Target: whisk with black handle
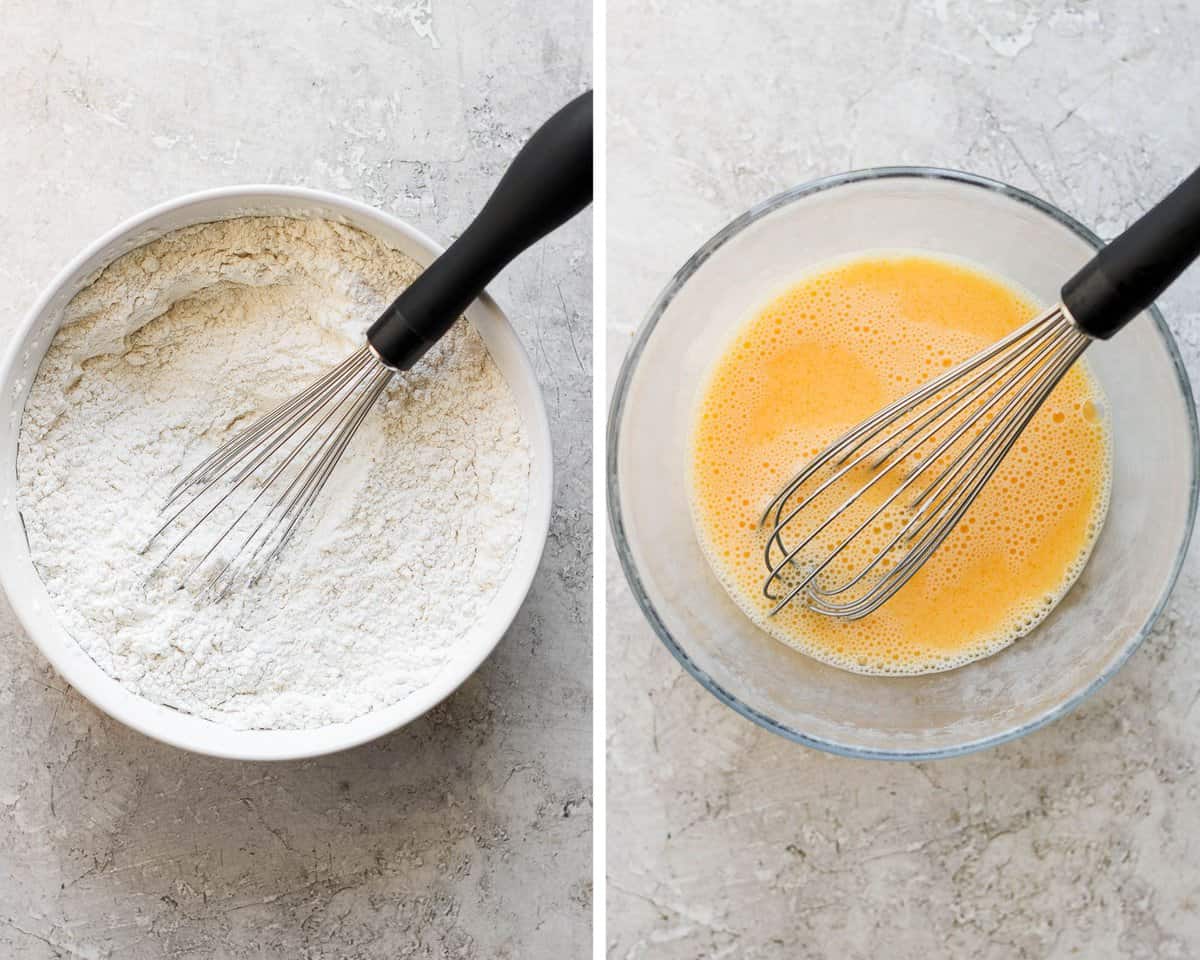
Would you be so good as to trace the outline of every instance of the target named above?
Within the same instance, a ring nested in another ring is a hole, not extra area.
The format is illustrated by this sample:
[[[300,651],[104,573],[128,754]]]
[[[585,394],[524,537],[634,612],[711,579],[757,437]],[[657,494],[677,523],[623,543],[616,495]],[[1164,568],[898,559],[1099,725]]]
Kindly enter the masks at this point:
[[[769,531],[764,554],[767,571],[762,593],[774,604],[772,616],[797,599],[820,614],[851,620],[869,615],[896,594],[951,533],[1059,381],[1094,340],[1110,338],[1161,294],[1200,254],[1200,168],[1094,257],[1061,288],[1061,301],[1004,339],[864,420],[810,462],[774,497],[760,521]]]
[[[159,573],[186,542],[192,545],[179,587],[201,571],[208,577],[202,592],[218,597],[239,583],[256,581],[280,554],[320,494],[359,426],[397,372],[409,369],[432,347],[484,288],[513,258],[587,206],[592,201],[592,95],[589,90],[561,109],[529,138],[474,221],[369,327],[364,345],[310,386],[234,436],[192,469],[171,491],[164,506],[164,520],[142,552],[165,540],[169,531],[178,532],[150,573]]]

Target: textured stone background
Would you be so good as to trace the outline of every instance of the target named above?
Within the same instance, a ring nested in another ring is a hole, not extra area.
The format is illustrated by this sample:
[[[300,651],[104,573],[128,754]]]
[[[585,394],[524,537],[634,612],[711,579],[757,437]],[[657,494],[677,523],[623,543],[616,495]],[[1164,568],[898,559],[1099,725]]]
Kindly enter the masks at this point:
[[[587,214],[517,263],[491,289],[520,330],[545,389],[557,454],[557,507],[541,571],[514,628],[480,672],[439,709],[396,735],[338,756],[305,763],[240,764],[193,757],[117,726],[64,686],[0,604],[0,957],[233,958],[559,957],[584,955],[590,942],[591,233]],[[56,270],[96,235],[149,205],[206,186],[262,181],[308,185],[347,194],[398,214],[445,243],[465,227],[520,144],[538,122],[589,83],[591,4],[585,0],[459,0],[260,0],[254,3],[0,0],[0,229],[1,343]]]
[[[727,710],[682,672],[639,615],[609,552],[609,953],[614,958],[837,958],[1182,958],[1200,955],[1200,637],[1200,572],[1193,558],[1152,637],[1111,684],[1076,713],[1027,739],[965,759],[927,764],[876,764],[835,759],[777,739]],[[609,23],[609,376],[613,378],[636,324],[665,281],[701,241],[756,200],[813,177],[872,164],[928,163],[969,169],[1012,182],[1051,200],[1109,237],[1200,162],[1200,6],[1190,0],[1075,2],[768,0],[742,8],[717,0],[687,4],[611,0]],[[1200,270],[1194,269],[1160,304],[1183,347],[1194,380],[1200,377]]]

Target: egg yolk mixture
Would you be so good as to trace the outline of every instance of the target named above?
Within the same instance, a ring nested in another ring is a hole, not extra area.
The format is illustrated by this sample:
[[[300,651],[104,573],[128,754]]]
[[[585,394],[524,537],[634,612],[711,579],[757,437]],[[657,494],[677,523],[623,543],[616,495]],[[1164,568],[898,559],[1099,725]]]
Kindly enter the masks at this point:
[[[770,618],[773,604],[762,595],[767,529],[759,525],[765,507],[799,468],[858,422],[1029,321],[1038,309],[1020,293],[962,263],[914,255],[858,258],[814,274],[775,298],[738,331],[702,388],[693,430],[689,491],[698,539],[716,575],[742,610],[770,635],[819,660],[863,674],[916,674],[945,670],[994,653],[1030,631],[1064,595],[1083,568],[1106,514],[1111,476],[1111,441],[1101,391],[1083,361],[1077,362],[1056,387],[959,524],[913,578],[879,609],[858,621],[835,620],[806,608],[801,597]]]

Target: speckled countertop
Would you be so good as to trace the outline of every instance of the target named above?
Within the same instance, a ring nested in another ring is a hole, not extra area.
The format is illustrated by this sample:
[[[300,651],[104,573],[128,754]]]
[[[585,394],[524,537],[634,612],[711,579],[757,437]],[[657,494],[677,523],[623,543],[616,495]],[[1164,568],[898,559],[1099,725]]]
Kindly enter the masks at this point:
[[[1200,573],[1193,557],[1154,633],[1113,682],[1072,715],[1025,740],[951,762],[884,764],[834,758],[785,742],[731,713],[688,677],[658,642],[636,609],[610,548],[608,567],[609,954],[616,960],[704,958],[873,960],[1195,957],[1200,949]],[[1110,238],[1200,161],[1200,6],[1194,3],[931,0],[895,3],[767,0],[740,10],[717,0],[696,0],[682,22],[675,3],[612,0],[609,21],[609,386],[637,323],[666,280],[700,242],[752,203],[815,176],[872,165],[924,163],[964,168],[1008,181],[1051,200]],[[1160,303],[1196,381],[1200,376],[1200,271],[1195,268]]]
[[[0,956],[19,958],[219,958],[576,957],[590,945],[591,865],[590,583],[591,219],[587,214],[516,263],[491,289],[523,337],[545,391],[556,449],[556,504],[547,551],[530,597],[503,643],[478,674],[440,708],[396,735],[333,757],[303,763],[243,764],[199,758],[156,743],[109,720],[65,686],[28,641],[0,599]],[[0,229],[8,239],[0,265],[0,338],[7,338],[38,292],[87,241],[149,205],[196,189],[248,181],[299,184],[345,193],[405,218],[444,243],[465,227],[522,141],[556,107],[589,83],[591,3],[580,0],[523,0],[502,6],[478,0],[366,0],[84,4],[8,0],[2,6],[4,53],[0,61]]]

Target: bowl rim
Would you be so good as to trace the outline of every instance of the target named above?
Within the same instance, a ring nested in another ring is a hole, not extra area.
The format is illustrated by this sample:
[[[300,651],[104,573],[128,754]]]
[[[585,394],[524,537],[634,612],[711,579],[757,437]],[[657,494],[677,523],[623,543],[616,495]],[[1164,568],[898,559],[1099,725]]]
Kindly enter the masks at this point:
[[[533,416],[524,416],[534,467],[531,471],[524,536],[532,541],[508,575],[514,586],[507,603],[493,607],[479,625],[488,627],[469,654],[449,661],[428,684],[396,702],[346,722],[299,730],[242,730],[180,712],[180,729],[159,726],[165,707],[124,687],[125,697],[103,689],[117,682],[84,653],[59,649],[42,638],[42,620],[57,622],[52,609],[44,610],[14,586],[14,564],[23,561],[41,580],[27,552],[23,557],[0,556],[0,587],[25,633],[56,671],[80,694],[102,712],[153,739],[201,755],[248,761],[302,760],[339,752],[393,733],[422,716],[459,688],[494,651],[524,604],[538,572],[549,533],[554,487],[553,445],[542,387],[528,354],[508,316],[485,290],[463,313],[478,328],[478,320],[503,340],[516,374],[529,384]],[[194,191],[153,205],[126,219],[86,245],[54,275],[13,330],[0,361],[0,390],[10,390],[21,373],[21,346],[56,296],[102,251],[155,229],[157,221],[192,205],[241,201],[252,211],[256,202],[292,201],[308,210],[323,208],[361,223],[382,224],[405,238],[421,255],[413,257],[426,267],[445,249],[417,228],[384,210],[331,192],[290,185],[250,183]],[[190,728],[193,720],[212,726],[211,740],[196,736]],[[199,217],[190,223],[213,222],[239,215],[235,212],[209,219]],[[140,241],[109,258],[103,266],[149,240]],[[58,624],[69,643],[76,641]],[[538,456],[544,457],[544,467],[537,468]],[[283,213],[246,215],[303,215]]]
[[[791,741],[840,756],[861,759],[916,761],[962,756],[1022,737],[1069,713],[1111,679],[1143,642],[1166,606],[1186,558],[1195,523],[1200,465],[1200,433],[1190,381],[1178,347],[1156,303],[1146,309],[1170,357],[1186,412],[1190,442],[1190,477],[1187,514],[1180,547],[1151,614],[1114,661],[1082,690],[1029,721],[1009,730],[940,749],[883,749],[852,746],[799,731],[759,711],[730,692],[696,664],[669,631],[649,597],[629,549],[621,507],[618,471],[618,451],[621,423],[628,391],[637,363],[664,312],[687,281],[718,248],[758,220],[798,200],[842,186],[882,179],[920,179],[941,180],[997,193],[1046,215],[1098,250],[1105,244],[1098,235],[1056,206],[1024,190],[992,178],[951,168],[928,166],[883,166],[857,169],[812,180],[773,195],[744,211],[706,240],[672,276],[648,310],[624,358],[614,384],[607,426],[606,457],[606,489],[610,528],[624,575],[640,608],[661,642],[695,680],[726,706],[760,726]]]

